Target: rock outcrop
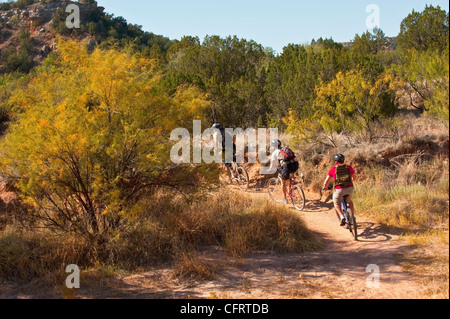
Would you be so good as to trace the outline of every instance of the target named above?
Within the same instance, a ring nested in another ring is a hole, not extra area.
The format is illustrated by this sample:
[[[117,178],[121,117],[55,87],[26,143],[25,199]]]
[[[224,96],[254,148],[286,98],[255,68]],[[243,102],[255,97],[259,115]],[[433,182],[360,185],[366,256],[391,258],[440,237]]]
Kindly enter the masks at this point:
[[[15,8],[8,10],[0,11],[0,51],[6,50],[12,47],[17,48],[17,38],[21,30],[28,30],[34,46],[32,53],[35,64],[41,63],[46,56],[56,48],[55,41],[55,36],[52,27],[52,23],[56,12],[61,8],[66,12],[66,8],[72,4],[77,5],[80,10],[80,18],[82,23],[90,18],[94,13],[103,14],[104,8],[99,6],[91,1],[83,1],[51,0],[46,2],[40,2],[29,5],[22,8]],[[91,35],[87,34],[79,34],[78,37],[87,38],[88,42]],[[1,60],[0,62],[0,70],[1,68]]]

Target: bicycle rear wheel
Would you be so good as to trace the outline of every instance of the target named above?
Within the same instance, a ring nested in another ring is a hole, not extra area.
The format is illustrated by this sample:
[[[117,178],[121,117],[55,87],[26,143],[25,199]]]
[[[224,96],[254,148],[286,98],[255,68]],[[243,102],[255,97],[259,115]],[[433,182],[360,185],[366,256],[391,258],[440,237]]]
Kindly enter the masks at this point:
[[[357,227],[356,218],[353,213],[353,212],[349,207],[347,211],[349,223],[348,225],[350,232],[351,232],[354,239],[356,242],[358,239],[358,234]]]
[[[236,181],[240,189],[246,192],[249,186],[249,178],[247,170],[243,167],[238,167],[237,170],[238,175]]]
[[[294,206],[297,210],[302,211],[305,207],[306,204],[306,200],[305,195],[303,190],[299,185],[295,185],[292,189],[291,199]]]
[[[284,201],[283,189],[283,185],[281,179],[277,178],[273,178],[268,181],[267,186],[268,192],[271,198],[276,202],[280,203]]]

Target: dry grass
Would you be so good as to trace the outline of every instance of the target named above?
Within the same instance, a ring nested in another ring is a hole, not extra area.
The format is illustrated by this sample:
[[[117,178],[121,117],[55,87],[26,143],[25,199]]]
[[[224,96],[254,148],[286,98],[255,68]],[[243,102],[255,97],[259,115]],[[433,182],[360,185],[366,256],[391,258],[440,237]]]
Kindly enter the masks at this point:
[[[204,260],[196,254],[206,245],[220,246],[231,258],[241,259],[253,252],[261,250],[291,253],[314,250],[320,248],[320,242],[305,226],[299,216],[266,200],[254,200],[244,195],[231,192],[222,191],[197,202],[187,202],[184,197],[163,192],[143,203],[148,210],[134,221],[134,226],[97,246],[78,238],[67,236],[57,236],[42,232],[29,232],[25,233],[12,229],[0,234],[0,278],[17,281],[41,280],[42,284],[59,286],[67,275],[64,271],[68,264],[77,264],[85,272],[96,268],[95,276],[106,277],[111,276],[119,271],[133,272],[143,271],[149,267],[169,262],[173,263],[175,277],[189,278],[212,279],[218,266]]]
[[[448,229],[441,229],[431,230],[427,232],[416,234],[412,233],[405,235],[405,239],[411,244],[410,249],[398,258],[404,270],[417,276],[420,280],[423,293],[423,298],[432,299],[449,299],[449,234]]]
[[[417,184],[406,186],[399,186],[391,188],[385,188],[374,186],[358,188],[355,198],[355,204],[358,209],[359,214],[364,214],[371,217],[379,223],[396,228],[402,228],[406,230],[413,229],[428,229],[448,224],[449,213],[448,208],[448,193],[444,192],[437,187],[432,188],[422,185]]]
[[[72,264],[76,264],[81,268],[91,264],[94,252],[93,247],[88,244],[84,239],[72,236],[61,237],[48,234],[44,232],[22,232],[8,227],[5,231],[0,234],[0,278],[22,282],[38,286],[47,286],[56,287],[66,279],[65,266]]]
[[[188,278],[202,280],[211,280],[215,278],[216,269],[218,265],[211,263],[206,262],[195,253],[193,252],[189,253],[187,252],[183,252],[177,257],[175,261],[175,265],[174,276],[178,278]]]

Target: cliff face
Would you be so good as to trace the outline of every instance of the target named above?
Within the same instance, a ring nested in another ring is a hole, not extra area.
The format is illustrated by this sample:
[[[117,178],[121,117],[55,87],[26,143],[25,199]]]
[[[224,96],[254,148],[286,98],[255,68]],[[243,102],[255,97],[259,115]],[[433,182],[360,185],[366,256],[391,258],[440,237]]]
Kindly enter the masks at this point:
[[[80,13],[82,18],[87,16],[91,12],[97,10],[103,11],[103,7],[99,7],[95,4],[88,4],[83,2],[69,1],[61,0],[63,1],[55,1],[42,3],[42,2],[37,3],[29,5],[22,9],[17,8],[6,11],[0,11],[0,19],[9,22],[12,17],[17,17],[20,25],[24,26],[22,25],[33,23],[37,26],[44,24],[51,21],[53,15],[59,7],[65,10],[68,5],[73,4],[78,5],[80,9]]]
[[[22,9],[16,8],[4,11],[0,11],[0,53],[12,48],[18,48],[18,36],[21,31],[28,30],[33,44],[30,54],[32,56],[35,63],[40,63],[51,51],[55,49],[54,37],[54,31],[52,27],[53,18],[58,9],[64,12],[69,4],[76,4],[80,9],[80,17],[82,22],[86,19],[94,12],[98,12],[103,13],[104,7],[99,7],[94,3],[86,3],[83,1],[78,2],[65,0],[59,1],[54,0],[50,2],[40,2],[26,6]],[[82,34],[77,37],[86,38],[91,38],[88,34]]]

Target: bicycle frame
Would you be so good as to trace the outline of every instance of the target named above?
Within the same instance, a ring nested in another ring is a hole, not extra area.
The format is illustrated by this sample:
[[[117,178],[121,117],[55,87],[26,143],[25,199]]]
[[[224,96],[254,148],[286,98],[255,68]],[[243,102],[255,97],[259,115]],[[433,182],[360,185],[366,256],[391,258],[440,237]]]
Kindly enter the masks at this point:
[[[235,180],[238,184],[240,189],[245,191],[248,189],[249,185],[249,178],[248,173],[244,167],[239,165],[236,161],[233,161],[228,169],[231,176],[231,177],[230,181]],[[239,177],[244,175],[245,173],[245,189],[240,186],[242,181],[243,180]],[[234,165],[234,170],[233,167],[233,163]]]
[[[345,196],[341,204],[343,213],[345,217],[347,224],[350,222],[348,216],[347,211],[349,207],[349,205],[348,205],[346,196]]]
[[[352,211],[352,216],[349,216],[349,210],[350,206],[347,201],[348,200],[348,196],[344,196],[344,198],[342,202],[341,201],[342,212],[344,216],[346,224],[348,228],[353,235],[356,241],[357,239],[358,241],[357,226],[357,225],[355,217],[353,212]],[[320,200],[322,199],[323,195],[322,190],[320,192]],[[336,214],[338,215],[339,219],[340,217],[336,209],[335,208]],[[327,189],[331,191],[331,188]]]
[[[228,167],[230,173],[232,177],[232,178],[237,179],[237,177],[233,175],[237,175],[234,173],[238,173],[239,165],[234,161],[232,162],[230,167]],[[233,163],[235,167],[235,170],[233,170]]]

